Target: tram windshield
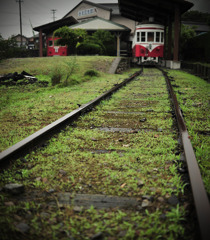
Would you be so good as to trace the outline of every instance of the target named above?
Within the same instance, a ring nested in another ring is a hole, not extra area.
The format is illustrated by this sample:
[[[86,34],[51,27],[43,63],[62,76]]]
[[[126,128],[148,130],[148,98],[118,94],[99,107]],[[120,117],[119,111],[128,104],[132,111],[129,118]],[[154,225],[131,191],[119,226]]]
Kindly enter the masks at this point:
[[[160,42],[160,32],[156,32],[156,42]]]
[[[145,32],[141,32],[141,42],[145,42],[146,40],[146,33]]]
[[[154,32],[148,32],[148,42],[154,42]]]

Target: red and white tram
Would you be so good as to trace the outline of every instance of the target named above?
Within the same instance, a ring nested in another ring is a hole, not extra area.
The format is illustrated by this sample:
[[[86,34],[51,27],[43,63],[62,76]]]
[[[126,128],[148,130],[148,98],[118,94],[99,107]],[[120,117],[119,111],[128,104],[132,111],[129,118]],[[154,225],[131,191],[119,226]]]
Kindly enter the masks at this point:
[[[164,45],[164,26],[159,24],[151,23],[149,24],[141,24],[136,26],[136,29],[132,45],[132,51],[134,59],[134,61],[138,63],[138,64],[153,63],[159,63],[163,57]]]
[[[67,46],[61,46],[57,44],[57,40],[60,38],[56,37],[48,37],[47,40],[47,56],[67,56]]]

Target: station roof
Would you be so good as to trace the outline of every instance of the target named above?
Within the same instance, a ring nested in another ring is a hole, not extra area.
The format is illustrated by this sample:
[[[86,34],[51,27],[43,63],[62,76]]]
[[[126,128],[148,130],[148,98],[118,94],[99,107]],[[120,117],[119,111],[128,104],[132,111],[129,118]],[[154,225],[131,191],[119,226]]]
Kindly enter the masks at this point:
[[[79,22],[73,17],[72,16],[62,19],[46,24],[33,28],[33,30],[38,31],[42,30],[42,32],[48,34],[53,32],[57,29],[63,26],[70,26]]]
[[[71,26],[69,27],[73,29],[77,28],[84,29],[88,31],[96,31],[100,29],[103,30],[118,32],[130,32],[130,30],[129,28],[125,26],[99,17],[96,17],[89,20],[84,21]]]
[[[181,14],[182,14],[189,10],[193,5],[193,3],[183,0],[128,0],[118,0],[119,5],[121,14],[125,17],[132,19],[136,21],[141,22],[150,17],[154,17],[155,21],[162,23],[167,23],[167,22],[169,18],[173,21],[175,7],[176,5],[180,6],[180,10]]]
[[[85,3],[89,5],[93,5],[92,6],[101,8],[108,11],[112,11],[112,9],[107,7],[106,8],[106,4],[94,3],[89,1],[83,0],[78,4],[63,17],[63,18],[67,18],[65,17],[67,16],[77,8],[80,4]]]

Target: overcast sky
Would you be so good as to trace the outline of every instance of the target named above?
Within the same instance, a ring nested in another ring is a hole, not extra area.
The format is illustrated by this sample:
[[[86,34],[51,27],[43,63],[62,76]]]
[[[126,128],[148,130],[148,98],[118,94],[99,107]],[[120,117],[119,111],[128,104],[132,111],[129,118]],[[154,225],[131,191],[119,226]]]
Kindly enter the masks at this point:
[[[31,25],[34,27],[42,25],[53,21],[53,15],[51,11],[53,9],[57,9],[55,14],[56,20],[59,20],[79,3],[82,1],[80,0],[21,0],[22,12],[22,31],[24,36],[28,37],[32,36],[32,29]],[[19,7],[19,3],[15,2],[20,0],[18,0],[0,0],[0,34],[5,38],[9,38],[12,34],[16,35],[20,33]],[[195,3],[195,8],[201,11],[206,12],[210,12],[210,0],[187,0]],[[117,3],[119,0],[88,0],[97,3]]]

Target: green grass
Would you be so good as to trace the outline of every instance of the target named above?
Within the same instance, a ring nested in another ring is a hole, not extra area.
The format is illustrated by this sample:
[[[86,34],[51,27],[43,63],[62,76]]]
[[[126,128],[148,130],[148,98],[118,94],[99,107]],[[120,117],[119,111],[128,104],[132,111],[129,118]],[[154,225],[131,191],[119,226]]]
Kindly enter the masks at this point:
[[[126,73],[122,75],[118,75],[106,74],[114,58],[110,57],[95,57],[76,57],[76,65],[75,64],[75,57],[53,58],[10,59],[1,62],[0,67],[0,74],[17,71],[20,72],[24,70],[32,74],[36,74],[39,80],[45,80],[49,81],[49,87],[41,87],[38,85],[5,87],[5,86],[0,87],[0,120],[1,124],[0,135],[0,151],[4,150],[12,145],[68,113],[77,108],[79,103],[81,105],[90,101],[112,87],[115,84],[120,82],[131,73]],[[54,67],[60,64],[64,69],[63,78],[60,84],[52,86],[51,81],[51,76],[54,70]],[[84,75],[88,69],[94,69],[101,76],[93,77]],[[67,69],[71,70],[72,64],[77,67],[74,67],[72,75],[69,76],[66,83]],[[66,69],[66,62],[70,62]]]
[[[47,142],[46,146],[33,151],[22,159],[18,159],[9,169],[4,170],[1,174],[0,188],[10,182],[22,183],[25,187],[25,199],[19,199],[2,192],[0,200],[0,239],[45,239],[78,239],[85,240],[92,239],[99,232],[105,240],[128,239],[146,240],[155,239],[186,240],[191,239],[194,232],[194,223],[188,223],[186,218],[190,213],[192,205],[185,194],[185,185],[182,181],[174,162],[180,158],[175,154],[177,149],[177,133],[174,128],[170,113],[170,103],[168,99],[165,79],[157,69],[145,69],[144,74],[114,94],[112,98],[103,102],[87,115],[81,116],[74,126],[69,126]],[[134,197],[138,200],[139,205],[130,209],[120,209],[116,208],[97,210],[92,207],[78,211],[74,207],[59,204],[58,197],[60,192],[69,192],[73,194],[97,194]],[[101,84],[104,80],[99,81],[97,77],[93,80],[69,89],[80,88],[74,91],[83,96],[86,91],[93,94],[93,89],[97,94],[104,91]],[[100,127],[114,127],[139,129],[139,132],[103,132]],[[19,222],[26,222],[30,228],[27,233],[21,234],[16,227]],[[168,199],[174,195],[180,201],[175,207],[168,203]],[[147,208],[142,207],[145,195],[149,195],[151,199]],[[120,80],[112,76],[112,83]],[[146,122],[141,122],[141,118],[146,118]],[[62,88],[55,89],[62,92]],[[54,193],[49,193],[52,188]],[[127,73],[119,77],[127,76]],[[107,80],[109,75],[105,75]],[[162,131],[157,130],[162,127]]]
[[[177,146],[177,134],[173,127],[169,114],[170,104],[167,98],[166,84],[163,76],[154,77],[158,70],[153,70],[153,81],[149,83],[151,77],[146,69],[144,75],[126,86],[120,91],[115,93],[111,99],[102,103],[87,115],[83,116],[76,122],[77,128],[70,126],[50,140],[45,147],[38,149],[24,157],[24,162],[20,159],[9,169],[2,172],[0,187],[9,182],[23,183],[26,189],[27,202],[16,201],[15,206],[5,207],[4,203],[11,199],[9,195],[4,193],[0,202],[0,226],[3,226],[3,235],[12,239],[21,239],[22,235],[16,230],[16,223],[28,219],[29,231],[26,235],[29,239],[84,239],[91,239],[96,233],[101,233],[106,240],[127,239],[143,239],[147,240],[154,239],[191,239],[192,229],[189,235],[185,227],[186,221],[186,216],[189,212],[188,200],[185,200],[184,192],[185,186],[177,172],[177,166],[173,163],[180,158],[175,153]],[[119,196],[136,197],[139,202],[139,206],[131,209],[111,209],[97,210],[92,207],[76,212],[73,206],[60,205],[57,201],[59,192],[69,192],[73,194],[99,194]],[[108,132],[101,131],[99,127],[108,127],[106,126],[141,129],[137,133]],[[147,208],[141,207],[144,195],[148,195],[153,199]],[[175,206],[171,206],[168,202],[169,198],[174,195],[179,199],[184,200]],[[150,86],[156,85],[152,92],[145,92],[146,86]],[[122,114],[110,114],[105,110],[121,112],[129,112]],[[143,123],[139,121],[142,117],[146,117],[147,121]],[[146,130],[150,125],[154,127],[151,132]],[[105,154],[96,154],[101,150],[106,150]],[[53,194],[48,193],[50,189],[55,189]],[[158,126],[162,128],[162,132],[157,131]],[[154,112],[146,112],[152,108]],[[190,225],[190,230],[195,226]]]
[[[197,161],[198,161],[205,186],[209,195],[210,193],[210,163],[209,159],[210,153],[210,140],[208,135],[205,135],[205,131],[209,135],[210,128],[210,122],[209,118],[210,110],[209,112],[210,88],[209,83],[202,79],[181,71],[172,71],[172,70],[168,73],[175,78],[175,84],[179,86],[176,90],[176,94],[181,108],[183,112],[185,120],[190,137],[196,156]]]
[[[38,75],[41,74],[46,75],[50,75],[53,71],[56,66],[60,66],[63,69],[65,69],[66,62],[73,61],[71,60],[76,58],[74,57],[69,56],[67,57],[56,57],[34,58],[26,58],[12,59],[2,60],[0,64],[0,75],[5,74],[12,72],[22,72],[23,70],[34,75]],[[84,75],[85,71],[92,69],[94,69],[98,71],[106,72],[109,70],[110,64],[114,59],[113,57],[89,56],[78,56],[77,55],[76,60],[79,70],[78,74]]]

